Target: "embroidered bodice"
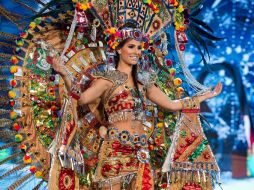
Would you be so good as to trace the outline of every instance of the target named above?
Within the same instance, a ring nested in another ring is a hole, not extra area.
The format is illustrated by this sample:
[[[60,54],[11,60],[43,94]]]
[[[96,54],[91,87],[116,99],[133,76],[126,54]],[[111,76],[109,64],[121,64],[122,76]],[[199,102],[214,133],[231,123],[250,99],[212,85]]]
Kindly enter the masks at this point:
[[[152,83],[154,83],[156,78],[150,76],[152,75],[146,72],[142,73],[142,75],[138,74],[139,90],[139,94],[137,89],[129,87],[127,84],[127,78],[128,80],[127,74],[121,72],[116,70],[109,70],[111,71],[93,73],[98,78],[103,78],[112,82],[113,84],[112,88],[105,93],[103,99],[103,103],[105,112],[108,118],[109,124],[120,121],[129,120],[127,119],[142,121],[140,122],[145,122],[146,119],[145,112],[146,97],[145,96],[146,90],[150,87]]]
[[[126,84],[122,84],[124,85],[119,86],[112,94],[110,97],[107,102],[104,102],[104,106],[106,113],[108,117],[109,123],[112,123],[118,121],[124,120],[130,118],[133,120],[145,121],[145,92],[143,86],[139,91],[140,95],[138,95],[138,93],[137,89],[131,88],[126,85]]]

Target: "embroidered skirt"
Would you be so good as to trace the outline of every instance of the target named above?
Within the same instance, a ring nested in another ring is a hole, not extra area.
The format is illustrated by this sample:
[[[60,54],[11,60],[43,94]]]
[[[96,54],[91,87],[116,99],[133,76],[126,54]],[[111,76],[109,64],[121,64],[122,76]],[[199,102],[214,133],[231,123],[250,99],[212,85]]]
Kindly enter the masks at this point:
[[[124,144],[117,140],[105,140],[102,145],[100,151],[99,156],[99,160],[98,165],[96,169],[95,177],[94,181],[99,183],[102,187],[104,183],[105,184],[109,184],[124,183],[124,187],[130,185],[132,178],[136,176],[135,189],[139,190],[144,189],[148,190],[153,189],[153,185],[152,174],[149,162],[149,153],[147,149],[137,146],[130,144]]]

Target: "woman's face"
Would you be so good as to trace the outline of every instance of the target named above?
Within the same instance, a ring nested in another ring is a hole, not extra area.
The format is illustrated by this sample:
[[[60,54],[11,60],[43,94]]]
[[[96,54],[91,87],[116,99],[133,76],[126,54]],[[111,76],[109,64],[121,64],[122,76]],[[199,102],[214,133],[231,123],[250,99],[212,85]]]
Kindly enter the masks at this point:
[[[138,62],[139,58],[141,55],[141,42],[133,39],[129,39],[131,40],[127,40],[127,41],[123,46],[123,47],[118,50],[117,51],[119,55],[119,61],[122,62],[123,62],[129,65],[136,65]]]

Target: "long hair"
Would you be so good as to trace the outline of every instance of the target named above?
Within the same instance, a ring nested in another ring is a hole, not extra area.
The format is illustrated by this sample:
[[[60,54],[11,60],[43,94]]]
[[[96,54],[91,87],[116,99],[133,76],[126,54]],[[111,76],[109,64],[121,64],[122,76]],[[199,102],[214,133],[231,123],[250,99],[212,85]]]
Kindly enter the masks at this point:
[[[132,70],[131,74],[133,78],[135,88],[136,88],[139,93],[138,80],[138,76],[137,69],[138,65],[137,64],[132,66]],[[115,60],[115,68],[117,69],[119,62],[119,55],[116,51]],[[118,49],[122,48],[127,41],[131,39],[126,39],[122,41],[122,43],[121,41],[117,47],[117,49]]]

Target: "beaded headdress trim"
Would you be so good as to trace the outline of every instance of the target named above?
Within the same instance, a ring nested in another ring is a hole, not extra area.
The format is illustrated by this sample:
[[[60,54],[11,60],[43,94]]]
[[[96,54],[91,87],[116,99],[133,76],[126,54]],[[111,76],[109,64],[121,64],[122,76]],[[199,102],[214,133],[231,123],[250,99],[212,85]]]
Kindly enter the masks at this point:
[[[134,39],[138,41],[142,41],[143,37],[142,31],[140,29],[134,28],[125,28],[121,29],[113,28],[108,28],[110,29],[106,29],[104,32],[108,37],[108,44],[110,48],[115,49],[119,44],[120,43],[124,40],[130,38]]]

